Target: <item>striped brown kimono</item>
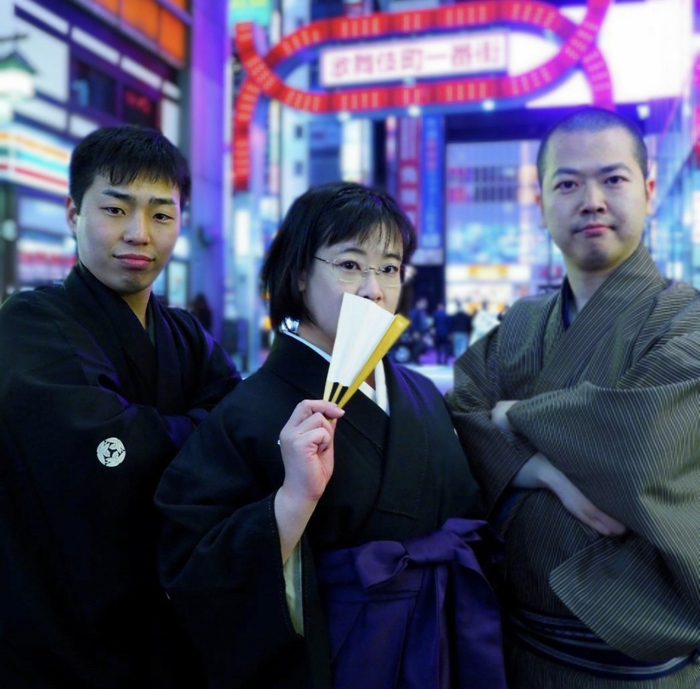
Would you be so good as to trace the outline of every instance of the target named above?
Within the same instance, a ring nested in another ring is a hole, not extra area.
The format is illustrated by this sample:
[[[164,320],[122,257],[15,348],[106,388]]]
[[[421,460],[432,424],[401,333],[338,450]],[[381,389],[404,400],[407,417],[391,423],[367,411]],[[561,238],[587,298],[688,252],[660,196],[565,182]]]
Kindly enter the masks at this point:
[[[564,326],[563,307],[567,285],[559,293],[520,300],[509,310],[500,326],[468,350],[455,364],[455,389],[450,399],[458,432],[492,517],[498,516],[507,541],[503,571],[509,606],[522,606],[553,616],[576,618],[610,645],[637,660],[660,660],[690,654],[700,646],[700,295],[687,284],[670,284],[659,274],[646,250],[642,246],[600,287],[568,328]],[[536,450],[543,452],[593,503],[628,527],[630,533],[618,538],[601,537],[570,515],[550,490],[509,491],[508,483]],[[559,688],[600,687],[697,687],[700,665],[694,663],[663,679],[629,682],[592,678],[587,673],[558,666],[513,648],[513,687]],[[520,400],[507,414],[516,433],[501,432],[490,420],[490,411],[499,400]]]

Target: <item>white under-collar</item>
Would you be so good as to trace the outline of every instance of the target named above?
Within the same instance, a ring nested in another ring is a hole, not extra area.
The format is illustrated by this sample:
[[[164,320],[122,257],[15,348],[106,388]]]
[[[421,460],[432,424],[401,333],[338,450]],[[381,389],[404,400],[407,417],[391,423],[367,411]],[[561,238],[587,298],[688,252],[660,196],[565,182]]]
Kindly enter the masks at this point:
[[[388,395],[386,385],[386,378],[383,363],[381,360],[374,370],[375,389],[365,382],[362,383],[359,390],[378,405],[388,416],[390,413]],[[294,338],[307,346],[324,358],[326,361],[330,362],[331,356],[314,344],[306,340],[297,334],[287,331],[280,331],[281,334]]]

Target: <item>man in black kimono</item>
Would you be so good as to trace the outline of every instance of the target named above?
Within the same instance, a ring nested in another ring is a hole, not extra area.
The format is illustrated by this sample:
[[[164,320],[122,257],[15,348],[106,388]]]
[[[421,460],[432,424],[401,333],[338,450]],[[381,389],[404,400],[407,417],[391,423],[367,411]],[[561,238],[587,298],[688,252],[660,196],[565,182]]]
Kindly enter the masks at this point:
[[[654,183],[647,176],[647,153],[641,136],[628,122],[610,112],[584,108],[562,120],[543,141],[538,160],[543,220],[564,256],[568,276],[558,293],[519,300],[505,315],[500,325],[466,352],[455,364],[454,421],[492,516],[506,537],[504,602],[510,630],[507,647],[511,688],[564,689],[672,689],[698,686],[700,634],[700,494],[700,297],[689,285],[671,283],[659,273],[641,241]]]
[[[71,160],[67,220],[77,242],[79,263],[61,285],[13,295],[0,310],[0,685],[5,689],[108,689],[200,687],[200,671],[175,622],[156,575],[153,495],[159,476],[200,420],[236,385],[240,378],[224,352],[186,311],[162,307],[152,294],[152,284],[167,263],[179,234],[182,208],[190,188],[187,166],[179,151],[157,131],[132,127],[98,129],[77,146]]]

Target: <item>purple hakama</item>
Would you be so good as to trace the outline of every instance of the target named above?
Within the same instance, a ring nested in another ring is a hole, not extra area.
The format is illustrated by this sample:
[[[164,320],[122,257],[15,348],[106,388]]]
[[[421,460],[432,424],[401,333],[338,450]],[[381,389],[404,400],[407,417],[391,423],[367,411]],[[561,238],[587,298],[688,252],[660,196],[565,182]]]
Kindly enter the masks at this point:
[[[335,689],[356,689],[361,678],[362,689],[505,689],[500,621],[494,594],[483,573],[470,544],[481,540],[480,530],[488,528],[485,522],[452,518],[443,527],[427,536],[408,539],[402,543],[391,541],[374,541],[358,547],[327,552],[319,555],[317,565],[322,598],[328,621]]]

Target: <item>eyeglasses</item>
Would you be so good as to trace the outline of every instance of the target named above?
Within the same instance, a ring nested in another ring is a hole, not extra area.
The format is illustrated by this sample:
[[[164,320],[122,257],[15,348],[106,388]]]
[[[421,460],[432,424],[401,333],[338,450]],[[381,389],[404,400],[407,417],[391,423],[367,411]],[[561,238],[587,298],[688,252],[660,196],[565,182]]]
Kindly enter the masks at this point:
[[[404,279],[405,271],[405,265],[396,263],[388,264],[378,267],[369,266],[364,268],[358,261],[350,259],[344,259],[335,261],[331,261],[317,256],[312,257],[329,265],[330,265],[337,279],[341,282],[358,285],[364,281],[371,270],[376,274],[377,281],[381,286],[388,287],[400,287]]]

